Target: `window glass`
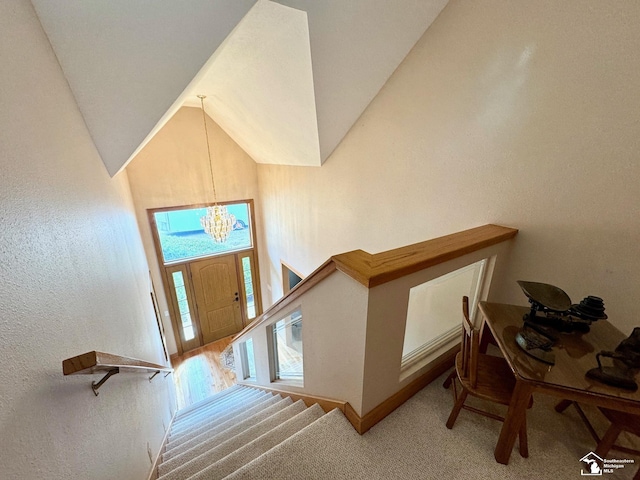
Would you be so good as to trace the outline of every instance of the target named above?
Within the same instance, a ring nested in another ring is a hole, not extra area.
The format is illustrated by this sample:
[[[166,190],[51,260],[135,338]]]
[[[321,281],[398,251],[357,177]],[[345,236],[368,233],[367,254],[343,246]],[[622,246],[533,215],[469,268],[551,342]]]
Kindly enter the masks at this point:
[[[461,310],[462,297],[466,295],[470,300],[470,306],[472,318],[479,300],[480,287],[483,280],[486,260],[482,260],[422,284],[416,286],[410,289],[405,335],[403,349],[403,366],[408,362],[412,363],[437,342],[446,338],[459,335],[462,315]]]
[[[245,289],[247,313],[247,318],[250,320],[256,317],[256,313],[253,282],[251,268],[251,261],[250,257],[242,257],[242,266]]]
[[[255,380],[256,376],[255,365],[255,361],[253,345],[253,339],[249,338],[246,342],[242,343],[243,347],[241,351],[243,356],[243,374],[245,379],[251,379]]]
[[[165,263],[229,252],[252,247],[252,241],[249,204],[245,203],[226,204],[229,213],[234,216],[235,220],[232,231],[228,239],[223,243],[217,243],[205,232],[200,220],[206,213],[206,208],[201,208],[174,210],[154,213],[154,217],[163,257]]]
[[[172,275],[178,307],[181,319],[181,325],[183,332],[184,340],[187,341],[193,339],[195,335],[193,327],[191,313],[189,308],[183,274],[180,270],[172,273]]]
[[[299,309],[283,319],[275,323],[272,328],[273,335],[275,375],[276,379],[285,379],[302,380],[303,376],[303,354],[302,331],[302,319],[301,310]]]

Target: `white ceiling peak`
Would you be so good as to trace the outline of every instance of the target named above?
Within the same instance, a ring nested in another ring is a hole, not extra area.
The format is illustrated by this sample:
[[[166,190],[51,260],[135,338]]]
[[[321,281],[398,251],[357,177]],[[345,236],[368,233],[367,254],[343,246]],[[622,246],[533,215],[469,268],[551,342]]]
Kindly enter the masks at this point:
[[[32,0],[96,145],[111,176],[118,172],[182,105],[194,105],[186,100],[200,93],[207,94],[207,113],[258,162],[297,165],[319,165],[329,156],[420,37],[444,7],[448,0],[278,0],[191,0],[187,2],[148,0],[66,0]]]
[[[183,94],[184,104],[188,106],[198,106],[196,95],[206,94],[206,111],[257,163],[321,166],[307,17],[306,12],[265,0],[260,0],[247,14]]]
[[[118,172],[136,149],[167,111],[207,60],[254,4],[256,0],[190,0],[186,2],[167,0],[64,0],[31,0],[65,75],[96,146],[110,175]]]

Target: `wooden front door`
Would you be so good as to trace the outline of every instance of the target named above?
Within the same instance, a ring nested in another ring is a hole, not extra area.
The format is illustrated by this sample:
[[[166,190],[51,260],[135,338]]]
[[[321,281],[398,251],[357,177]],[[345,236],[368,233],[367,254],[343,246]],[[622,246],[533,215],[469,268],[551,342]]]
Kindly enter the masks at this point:
[[[243,328],[237,267],[235,255],[227,255],[189,263],[196,302],[203,343],[206,344],[238,332]]]

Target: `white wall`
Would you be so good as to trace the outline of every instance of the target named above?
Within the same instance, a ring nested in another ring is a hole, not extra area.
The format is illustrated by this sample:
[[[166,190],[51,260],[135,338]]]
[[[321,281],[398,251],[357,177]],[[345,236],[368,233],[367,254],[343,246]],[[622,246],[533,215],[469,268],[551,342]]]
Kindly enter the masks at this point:
[[[441,277],[420,284],[410,289],[407,308],[406,323],[402,354],[404,363],[406,356],[418,351],[427,343],[453,329],[459,330],[461,317],[460,312],[461,297],[467,296],[471,305],[477,305],[483,278],[484,265],[489,263],[490,259],[483,259],[478,262],[454,271]]]
[[[359,412],[362,402],[368,293],[366,288],[341,272],[336,271],[302,295],[296,302],[282,309],[281,314],[275,315],[269,320],[240,339],[242,343],[252,336],[256,363],[256,384],[338,400],[347,401]],[[271,383],[267,337],[270,333],[270,326],[298,308],[301,307],[302,321],[304,389],[287,383]],[[239,360],[236,364],[237,378],[243,378]],[[235,357],[240,358],[237,342],[234,349]]]
[[[334,272],[301,295],[293,302],[275,310],[267,321],[234,341],[234,354],[240,359],[240,343],[253,339],[256,377],[245,382],[297,393],[301,393],[349,402],[358,415],[363,416],[411,382],[434,368],[434,362],[460,343],[459,330],[462,319],[460,297],[456,297],[457,313],[445,319],[449,330],[458,326],[458,331],[435,342],[412,363],[402,368],[402,358],[411,289],[487,258],[485,276],[477,287],[479,300],[486,300],[494,271],[503,269],[513,245],[511,240],[461,256],[369,289],[353,278],[339,271]],[[302,331],[304,366],[304,386],[297,382],[271,381],[269,345],[272,325],[299,309],[302,314]],[[442,334],[442,329],[436,327],[427,332],[427,341],[434,340]],[[245,377],[240,360],[236,365],[236,376],[241,379]]]
[[[142,143],[147,141],[149,132],[155,133],[180,107],[180,103],[174,102],[204,64],[253,5],[256,0],[190,0],[186,3],[170,1],[150,4],[144,1],[112,0],[103,2],[32,0],[50,39],[98,149],[111,175],[117,173]]]
[[[321,169],[259,165],[258,170],[269,258],[263,258],[264,303],[269,305],[268,286],[273,290],[272,301],[279,297],[279,259],[306,275],[333,254],[358,248],[373,253],[493,222],[520,229],[507,270],[495,278],[491,299],[523,304],[527,302],[515,281],[519,279],[547,282],[563,287],[576,303],[589,294],[603,296],[611,320],[628,334],[640,315],[637,291],[640,280],[640,258],[636,241],[640,236],[640,146],[637,138],[640,115],[640,3],[628,0],[613,3],[594,0],[515,2],[509,0],[451,1],[423,36]]]
[[[158,296],[159,305],[163,313],[169,312],[152,235],[147,209],[198,204],[214,201],[201,108],[182,107],[126,167],[139,227]],[[255,162],[214,122],[207,115],[207,126],[209,134],[214,177],[218,201],[228,201],[254,199],[254,208],[259,211],[257,174]],[[170,354],[178,352],[169,316],[163,316]],[[261,227],[256,225],[258,235]]]
[[[110,178],[93,144],[64,77],[29,0],[0,1],[0,167],[0,273],[3,281],[0,292],[0,476],[4,479],[144,479],[152,466],[146,448],[156,455],[175,406],[172,378],[156,378],[151,384],[144,375],[120,374],[109,380],[95,398],[89,384],[100,376],[62,377],[62,360],[94,349],[160,363],[165,362],[149,294],[148,269],[136,223],[126,177]]]
[[[403,369],[402,359],[410,292],[412,288],[484,259],[488,259],[486,276],[480,288],[479,300],[486,300],[492,286],[492,282],[504,268],[516,241],[510,240],[468,254],[423,270],[377,286],[369,290],[367,328],[362,413],[366,414],[411,382],[433,368],[433,362],[460,343],[460,335],[453,335],[431,346],[423,358]],[[456,314],[449,319],[449,329],[462,323],[461,296],[455,299],[454,307]],[[443,332],[434,329],[432,340]]]

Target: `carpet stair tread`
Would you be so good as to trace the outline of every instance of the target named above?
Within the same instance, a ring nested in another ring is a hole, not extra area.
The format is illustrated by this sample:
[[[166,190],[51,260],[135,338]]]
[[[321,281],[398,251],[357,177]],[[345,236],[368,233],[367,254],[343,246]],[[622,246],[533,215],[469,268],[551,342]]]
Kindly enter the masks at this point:
[[[167,443],[161,456],[161,461],[156,470],[156,480],[198,480],[251,476],[246,478],[283,478],[279,471],[283,467],[282,458],[298,448],[291,441],[298,438],[305,442],[309,441],[305,432],[316,430],[325,423],[334,434],[339,431],[340,421],[349,423],[338,409],[327,415],[317,403],[308,408],[302,400],[294,401],[290,398],[246,386],[235,386],[230,389],[179,412],[169,434]],[[284,464],[295,471],[296,457],[289,457]],[[252,469],[247,469],[247,465],[256,465],[260,473],[256,476]],[[273,451],[281,465],[272,465]],[[318,471],[332,472],[325,464]],[[357,434],[350,426],[346,434]],[[332,421],[326,421],[327,417],[337,417]],[[289,478],[307,478],[295,475]],[[304,468],[312,469],[313,465]]]
[[[196,441],[204,435],[214,430],[221,431],[221,429],[226,429],[230,425],[230,421],[234,422],[243,419],[260,411],[278,402],[282,398],[279,396],[270,396],[257,402],[244,405],[239,408],[230,409],[226,414],[217,417],[214,421],[202,424],[187,432],[179,438],[174,441],[167,444],[166,451],[171,451],[177,448],[185,449],[184,444],[193,444],[194,438]]]
[[[311,424],[323,416],[324,412],[320,406],[316,404],[300,413],[249,443],[241,447],[213,464],[189,477],[185,477],[189,480],[206,480],[221,479],[241,468],[247,463],[261,456],[302,429]]]
[[[175,420],[177,421],[206,406],[220,401],[225,398],[235,394],[237,394],[244,390],[244,387],[236,384],[229,388],[208,397],[183,408],[177,412]]]
[[[258,398],[265,396],[264,392],[260,393],[248,392],[244,392],[233,396],[227,397],[221,401],[211,405],[207,405],[198,411],[172,426],[172,436],[177,436],[178,433],[193,425],[203,421],[229,409],[252,401]]]
[[[195,447],[174,458],[159,467],[160,480],[179,480],[198,472],[261,436],[302,412],[307,408],[301,400],[295,403],[288,399],[291,405],[270,415],[251,426],[242,430],[238,429],[232,429],[234,434],[220,435],[199,444]]]
[[[163,463],[161,467],[160,475],[164,474],[174,468],[176,464],[184,463],[214,446],[218,445],[232,437],[241,433],[293,404],[293,402],[290,398],[286,397],[256,412],[248,411],[240,418],[235,418],[216,428],[202,434],[190,442],[184,444],[170,452],[166,452],[162,457]],[[162,468],[166,464],[166,469]]]
[[[364,463],[353,461],[354,458],[366,458],[368,455],[354,456],[348,455],[349,446],[357,443],[359,435],[352,427],[342,412],[336,409],[323,416],[308,426],[262,455],[228,475],[224,480],[262,480],[268,478],[275,478],[282,480],[314,479],[319,480],[329,479],[344,480],[382,478],[389,478],[389,476],[377,475]],[[308,452],[318,452],[318,455],[309,455]]]
[[[249,402],[236,405],[224,411],[218,413],[213,417],[207,420],[194,425],[188,430],[182,431],[174,436],[170,436],[167,447],[172,448],[185,442],[205,431],[214,427],[218,424],[222,423],[235,416],[255,406],[271,401],[275,397],[271,395],[266,395],[252,400]]]

